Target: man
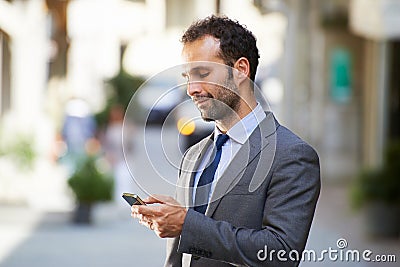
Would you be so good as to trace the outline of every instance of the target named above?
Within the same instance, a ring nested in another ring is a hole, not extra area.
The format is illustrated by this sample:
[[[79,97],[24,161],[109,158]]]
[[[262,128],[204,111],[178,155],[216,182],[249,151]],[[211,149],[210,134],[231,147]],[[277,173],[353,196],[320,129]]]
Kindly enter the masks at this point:
[[[212,16],[192,24],[181,39],[184,45],[182,54],[187,64],[184,76],[188,79],[187,92],[199,110],[203,119],[215,121],[215,133],[188,149],[182,160],[175,198],[158,195],[149,197],[144,201],[149,204],[158,203],[158,205],[132,206],[132,215],[162,238],[168,237],[166,266],[297,266],[305,246],[320,190],[319,160],[314,150],[298,137],[278,123],[270,112],[264,112],[255,96],[254,81],[259,57],[255,37],[242,25],[225,17]]]

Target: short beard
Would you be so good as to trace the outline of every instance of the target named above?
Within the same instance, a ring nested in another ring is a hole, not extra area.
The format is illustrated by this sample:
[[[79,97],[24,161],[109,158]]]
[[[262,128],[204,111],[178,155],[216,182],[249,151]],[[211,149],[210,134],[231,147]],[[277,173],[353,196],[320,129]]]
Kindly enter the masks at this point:
[[[233,75],[228,75],[225,81],[223,86],[219,86],[221,91],[222,92],[215,97],[210,99],[211,103],[209,109],[201,112],[202,119],[206,121],[214,121],[221,120],[225,119],[229,117],[236,116],[239,108],[241,98],[238,94],[238,89],[236,85],[233,81]]]

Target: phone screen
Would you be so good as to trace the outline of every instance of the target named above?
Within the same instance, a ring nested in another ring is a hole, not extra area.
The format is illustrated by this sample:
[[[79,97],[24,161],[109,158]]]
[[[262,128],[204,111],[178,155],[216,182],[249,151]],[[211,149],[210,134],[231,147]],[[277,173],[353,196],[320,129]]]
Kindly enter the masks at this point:
[[[122,197],[128,202],[130,206],[135,205],[147,205],[141,199],[138,195],[129,193],[123,193]]]

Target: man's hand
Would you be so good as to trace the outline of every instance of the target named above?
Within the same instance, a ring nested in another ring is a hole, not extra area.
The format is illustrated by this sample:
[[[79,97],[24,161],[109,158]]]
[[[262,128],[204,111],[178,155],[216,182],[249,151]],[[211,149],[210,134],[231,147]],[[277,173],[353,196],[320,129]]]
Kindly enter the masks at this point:
[[[154,195],[142,200],[147,204],[160,204],[158,205],[133,205],[131,208],[133,218],[139,218],[139,222],[155,232],[158,236],[162,238],[179,236],[182,230],[182,227],[186,216],[187,210],[183,207],[173,198],[168,196],[160,195]]]

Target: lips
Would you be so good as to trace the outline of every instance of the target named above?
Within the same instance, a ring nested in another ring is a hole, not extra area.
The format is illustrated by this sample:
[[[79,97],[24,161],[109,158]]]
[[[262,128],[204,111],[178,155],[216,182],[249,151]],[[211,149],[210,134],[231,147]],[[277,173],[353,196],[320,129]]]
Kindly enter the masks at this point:
[[[201,96],[197,96],[192,98],[193,101],[197,106],[202,104],[211,99],[210,97]]]

